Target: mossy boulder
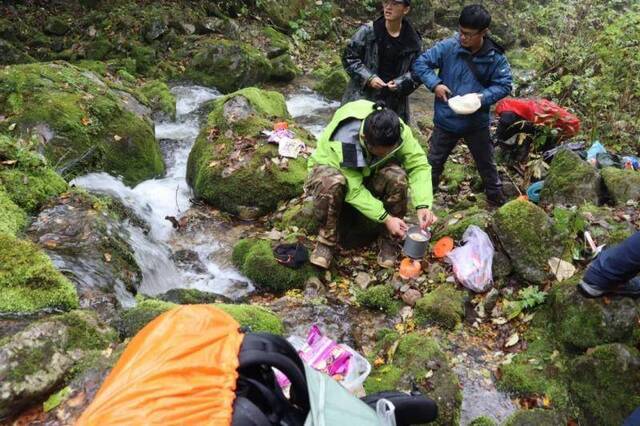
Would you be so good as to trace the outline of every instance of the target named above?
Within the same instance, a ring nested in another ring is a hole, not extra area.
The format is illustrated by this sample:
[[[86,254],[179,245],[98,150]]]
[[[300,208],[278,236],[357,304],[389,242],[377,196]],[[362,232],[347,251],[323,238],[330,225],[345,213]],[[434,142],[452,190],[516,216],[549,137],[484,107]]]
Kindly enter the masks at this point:
[[[286,53],[271,59],[270,58],[271,67],[271,71],[269,75],[270,80],[281,82],[291,82],[300,72],[300,70],[293,60],[290,54]]]
[[[559,413],[552,410],[536,409],[530,410],[522,410],[517,412],[508,418],[504,424],[504,426],[556,426],[566,424],[567,421],[565,416],[563,416]]]
[[[97,75],[64,62],[51,62],[9,66],[0,70],[0,107],[7,117],[0,125],[0,131],[15,127],[22,136],[34,135],[40,139],[42,153],[64,174],[76,174],[99,170],[121,176],[126,184],[133,185],[143,180],[161,175],[164,171],[164,165],[159,145],[154,136],[152,124],[131,110],[130,104],[137,100],[132,96],[114,91]]]
[[[469,426],[498,426],[496,422],[491,418],[486,416],[482,416],[476,418],[469,423]]]
[[[601,170],[601,175],[608,194],[615,205],[621,206],[626,204],[628,200],[635,201],[640,201],[640,172],[633,170],[625,170],[609,167]]]
[[[154,298],[163,301],[182,305],[183,304],[201,304],[224,303],[230,302],[229,298],[225,296],[196,289],[176,288],[177,289],[172,289],[162,294],[154,296]]]
[[[263,0],[258,3],[259,10],[266,15],[277,28],[286,32],[291,32],[292,30],[289,23],[297,19],[306,6],[310,4],[310,0]]]
[[[274,126],[272,122],[289,118],[283,95],[279,93],[252,88],[247,88],[214,101],[214,107],[208,118],[207,124],[198,137],[190,153],[187,168],[187,181],[193,189],[195,196],[213,206],[247,219],[256,217],[275,210],[280,202],[293,198],[301,194],[307,173],[305,158],[289,159],[284,167],[278,158],[277,147],[267,143],[261,132]],[[309,145],[314,143],[306,131],[293,125],[289,126],[299,138]]]
[[[0,234],[6,234],[15,236],[19,232],[21,231],[26,224],[26,220],[27,220],[25,212],[12,201],[1,185],[0,187]]]
[[[585,204],[578,209],[578,214],[584,222],[584,226],[582,230],[588,230],[598,245],[602,244],[611,245],[619,243],[623,241],[637,231],[631,223],[624,221],[620,221],[614,215],[613,209],[604,206],[600,207],[589,204]]]
[[[60,17],[56,16],[51,16],[47,18],[44,28],[45,33],[50,35],[61,36],[65,35],[70,29],[70,26],[68,21]]]
[[[19,140],[0,134],[0,161],[4,161],[6,165],[0,167],[0,186],[4,187],[7,196],[18,206],[27,212],[34,212],[46,201],[67,189],[67,184],[48,164],[46,160],[34,152],[34,147],[32,143]]]
[[[548,259],[554,255],[557,250],[553,249],[553,222],[541,208],[528,201],[514,200],[501,207],[494,216],[493,228],[503,247],[510,259],[517,274],[525,280],[535,284],[543,283],[548,276],[547,265]]]
[[[436,324],[448,329],[454,329],[464,318],[465,292],[456,289],[453,285],[447,284],[442,284],[432,291],[417,301],[414,310],[414,315],[418,324]]]
[[[279,229],[285,229],[293,227],[296,227],[305,231],[307,235],[316,234],[320,225],[315,215],[315,211],[312,199],[301,203],[291,205],[287,207],[282,216],[282,218],[278,225]]]
[[[115,341],[117,335],[113,330],[100,324],[93,313],[86,311],[73,311],[66,314],[51,317],[35,322],[25,329],[3,341],[0,347],[0,403],[0,419],[19,412],[24,406],[42,401],[55,389],[62,386],[73,374],[75,366],[91,355],[106,348]]]
[[[579,357],[572,363],[570,377],[570,387],[572,396],[581,413],[579,419],[581,424],[616,425],[622,424],[632,411],[640,405],[640,354],[637,349],[616,343],[599,346]]]
[[[550,295],[550,302],[556,326],[556,333],[559,340],[575,348],[584,350],[601,344],[619,342],[631,342],[633,332],[638,326],[638,320],[640,320],[640,311],[632,299],[621,297],[612,298],[606,302],[602,299],[592,299],[584,297],[576,288],[577,278],[554,286]]]
[[[364,384],[366,392],[370,394],[382,391],[397,390],[411,390],[414,382],[423,394],[434,400],[438,406],[438,419],[432,424],[437,425],[447,425],[458,424],[459,420],[462,397],[456,374],[450,368],[448,358],[435,340],[423,332],[414,332],[400,337],[397,333],[386,330],[382,332],[371,360],[372,364],[376,357],[381,356],[385,359],[385,363],[374,368]],[[395,352],[389,350],[395,346]]]
[[[8,41],[0,39],[0,60],[2,64],[8,65],[34,62],[35,60],[31,56]]]
[[[266,37],[265,50],[268,58],[274,58],[289,52],[292,50],[292,41],[289,37],[270,26],[267,26],[262,29],[262,34]]]
[[[138,303],[134,308],[123,310],[114,322],[114,326],[118,331],[122,338],[132,337],[159,315],[177,306],[176,304],[153,299],[142,298],[138,298]],[[213,304],[230,315],[243,327],[247,327],[253,332],[264,332],[283,335],[284,330],[284,326],[281,320],[272,312],[265,308],[259,306],[238,304]]]
[[[583,160],[575,153],[569,150],[560,150],[553,159],[541,193],[541,202],[565,205],[580,205],[586,202],[588,203],[597,204],[600,197],[600,191],[601,181],[598,171],[588,163]]]
[[[315,74],[319,81],[314,86],[314,90],[321,94],[325,97],[332,100],[341,100],[349,81],[349,77],[343,68],[341,64],[339,64],[332,67],[322,69]]]
[[[78,307],[78,297],[74,285],[54,268],[49,258],[33,244],[5,234],[0,234],[0,313],[11,313],[22,314],[33,313],[46,310],[59,310],[66,311]]]
[[[395,315],[399,310],[401,304],[395,297],[395,291],[392,285],[388,284],[383,284],[381,285],[375,285],[363,290],[357,292],[356,297],[356,301],[362,306],[375,310],[382,311],[390,315]]]
[[[294,269],[284,266],[277,262],[273,254],[273,250],[269,241],[254,239],[242,239],[233,247],[232,260],[234,265],[260,289],[269,291],[280,292],[295,288],[303,288],[307,279],[316,273],[314,268],[310,265],[306,265],[298,269]]]
[[[146,101],[154,112],[164,115],[174,120],[176,113],[176,100],[174,95],[170,91],[166,83],[156,80],[151,80],[140,86],[140,92],[144,97]]]
[[[252,46],[241,42],[225,40],[209,40],[198,47],[187,69],[185,76],[197,83],[210,87],[214,87],[224,93],[229,93],[245,87],[254,85],[267,80],[271,74],[272,68],[271,64],[268,60],[259,50]]]
[[[472,225],[477,226],[484,231],[488,230],[492,218],[489,212],[477,206],[473,206],[465,210],[452,213],[444,217],[440,217],[440,219],[434,226],[431,240],[434,242],[447,235],[457,241],[461,241],[463,235],[467,228]]]

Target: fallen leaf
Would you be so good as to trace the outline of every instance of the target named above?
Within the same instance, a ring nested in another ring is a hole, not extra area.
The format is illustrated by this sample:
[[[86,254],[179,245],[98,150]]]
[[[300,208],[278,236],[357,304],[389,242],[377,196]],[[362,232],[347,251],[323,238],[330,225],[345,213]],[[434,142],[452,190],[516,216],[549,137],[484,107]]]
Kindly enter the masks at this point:
[[[500,318],[496,318],[492,319],[492,323],[496,324],[497,325],[502,325],[507,323],[508,321],[507,319],[503,317],[498,317]]]
[[[511,347],[517,344],[519,340],[519,335],[516,331],[514,334],[512,334],[506,342],[505,345],[505,347]]]
[[[11,131],[13,131],[15,128],[16,127],[16,123],[12,123],[12,124],[8,126],[8,130]]]
[[[104,253],[103,255],[105,260],[107,263],[111,262],[112,258],[112,255],[109,253]]]
[[[1,162],[0,163],[0,164],[7,165],[13,165],[17,163],[17,160],[5,160]]]
[[[381,357],[377,357],[374,361],[374,367],[379,367],[385,364],[384,359]]]
[[[123,139],[122,138],[122,137],[116,134],[115,136],[114,134],[114,140],[117,142]]]
[[[67,386],[58,392],[50,396],[43,404],[43,409],[46,413],[50,411],[58,406],[68,398],[71,393],[71,388]]]
[[[92,121],[90,118],[85,116],[81,119],[81,123],[85,126],[91,125]]]
[[[428,379],[432,377],[434,373],[433,370],[429,370],[425,375],[425,379]]]

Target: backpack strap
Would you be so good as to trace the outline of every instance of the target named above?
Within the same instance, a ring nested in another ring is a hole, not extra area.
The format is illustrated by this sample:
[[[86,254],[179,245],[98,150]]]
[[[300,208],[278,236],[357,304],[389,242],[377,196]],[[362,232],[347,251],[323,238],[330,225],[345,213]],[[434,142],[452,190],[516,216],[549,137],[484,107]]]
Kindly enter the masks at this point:
[[[248,333],[244,338],[239,355],[239,375],[255,379],[260,374],[255,370],[264,367],[274,367],[281,371],[291,381],[291,402],[307,413],[310,408],[309,397],[303,363],[294,348],[283,338],[265,333]]]
[[[272,422],[267,417],[251,400],[243,396],[236,396],[233,406],[233,415],[231,424],[234,426],[273,426]]]
[[[463,54],[462,57],[465,62],[472,73],[476,79],[484,88],[488,88],[488,79],[484,76],[480,75],[479,71],[476,66],[472,59],[472,55],[468,54]]]

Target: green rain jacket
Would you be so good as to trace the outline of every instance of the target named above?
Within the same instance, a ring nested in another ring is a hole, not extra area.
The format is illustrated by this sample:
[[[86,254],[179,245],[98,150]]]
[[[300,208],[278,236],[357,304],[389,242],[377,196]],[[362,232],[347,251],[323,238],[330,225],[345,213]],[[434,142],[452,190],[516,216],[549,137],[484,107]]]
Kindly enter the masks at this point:
[[[370,219],[382,223],[388,216],[382,201],[374,197],[364,184],[364,180],[375,172],[379,168],[392,160],[398,163],[407,173],[413,204],[416,209],[425,208],[431,208],[433,200],[431,178],[431,168],[428,162],[425,152],[413,135],[409,126],[402,122],[401,143],[390,153],[386,157],[379,159],[373,159],[366,149],[366,145],[361,137],[357,137],[359,145],[357,151],[363,154],[366,163],[356,161],[356,147],[353,143],[331,140],[336,130],[345,122],[351,122],[355,119],[361,121],[361,126],[367,116],[373,112],[373,102],[365,100],[359,100],[346,104],[338,109],[320,137],[315,151],[310,158],[308,164],[309,172],[315,165],[324,165],[333,167],[339,170],[345,178],[347,183],[347,189],[345,200]]]

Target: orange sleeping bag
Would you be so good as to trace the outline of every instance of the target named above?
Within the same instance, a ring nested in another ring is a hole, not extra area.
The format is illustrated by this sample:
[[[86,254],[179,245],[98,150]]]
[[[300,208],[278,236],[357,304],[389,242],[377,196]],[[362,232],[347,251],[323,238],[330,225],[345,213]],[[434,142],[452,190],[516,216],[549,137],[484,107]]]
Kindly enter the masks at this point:
[[[226,313],[210,305],[186,305],[165,312],[150,323],[134,337],[105,381],[91,404],[83,414],[77,424],[82,426],[95,425],[230,425],[237,378],[238,356],[243,337],[239,330],[239,324]]]

